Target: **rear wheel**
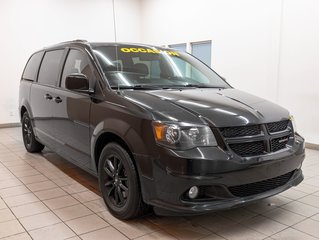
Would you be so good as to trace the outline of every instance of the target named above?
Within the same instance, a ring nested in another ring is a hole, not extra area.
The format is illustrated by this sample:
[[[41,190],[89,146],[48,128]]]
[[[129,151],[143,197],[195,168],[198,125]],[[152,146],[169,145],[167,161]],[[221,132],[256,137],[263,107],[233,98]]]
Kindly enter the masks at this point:
[[[23,115],[22,120],[22,133],[24,144],[25,147],[27,151],[33,153],[37,152],[41,152],[43,150],[44,146],[36,140],[30,118],[27,112],[26,111]]]
[[[99,185],[105,202],[110,212],[116,217],[122,219],[128,219],[140,216],[143,212],[145,205],[142,200],[138,179],[137,171],[130,156],[125,149],[124,149],[119,145],[115,143],[110,143],[105,146],[100,156],[99,163]]]

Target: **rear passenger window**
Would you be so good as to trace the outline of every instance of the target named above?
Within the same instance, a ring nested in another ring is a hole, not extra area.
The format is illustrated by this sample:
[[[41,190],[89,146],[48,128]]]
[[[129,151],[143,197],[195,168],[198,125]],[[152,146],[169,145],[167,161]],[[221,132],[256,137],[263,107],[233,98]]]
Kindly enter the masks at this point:
[[[79,50],[73,49],[71,49],[69,53],[66,61],[65,64],[62,77],[61,86],[63,88],[65,88],[65,80],[68,75],[80,73],[86,75],[89,80],[90,86],[91,88],[93,84],[94,75],[88,59],[87,54]]]
[[[22,78],[25,80],[34,81],[36,80],[37,75],[39,66],[44,52],[42,51],[37,53],[36,53],[32,55],[28,61],[28,62],[24,70]]]
[[[45,53],[40,69],[38,80],[38,82],[42,84],[56,86],[57,84],[59,72],[59,68],[60,64],[63,54],[64,50],[56,50],[52,51],[49,51]]]

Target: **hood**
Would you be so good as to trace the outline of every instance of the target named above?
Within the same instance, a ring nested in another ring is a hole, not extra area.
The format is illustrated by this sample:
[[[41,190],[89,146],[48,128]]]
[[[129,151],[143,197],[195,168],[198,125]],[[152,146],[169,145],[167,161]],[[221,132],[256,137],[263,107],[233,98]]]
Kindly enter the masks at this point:
[[[195,123],[199,123],[203,120],[212,124],[217,127],[238,126],[242,126],[250,124],[258,124],[278,121],[288,119],[289,113],[287,110],[271,102],[256,96],[234,89],[194,88],[196,89],[177,89],[167,90],[145,91],[125,91],[124,95],[127,99],[152,111],[155,119],[160,120],[181,121]]]

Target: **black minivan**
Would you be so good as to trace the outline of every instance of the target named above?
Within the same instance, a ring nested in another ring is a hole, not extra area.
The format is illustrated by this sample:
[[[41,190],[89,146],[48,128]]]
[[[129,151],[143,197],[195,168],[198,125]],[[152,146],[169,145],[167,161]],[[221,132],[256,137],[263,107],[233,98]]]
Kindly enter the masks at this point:
[[[189,215],[236,207],[277,194],[303,181],[301,166],[305,156],[305,147],[304,140],[296,131],[293,118],[286,109],[268,101],[233,88],[214,71],[190,54],[172,49],[136,44],[104,43],[91,43],[80,40],[76,40],[55,45],[36,52],[28,60],[21,79],[19,100],[24,144],[28,152],[39,152],[46,146],[69,161],[98,177],[101,192],[108,208],[113,215],[122,219],[129,219],[140,215],[152,206],[155,212],[162,215]]]

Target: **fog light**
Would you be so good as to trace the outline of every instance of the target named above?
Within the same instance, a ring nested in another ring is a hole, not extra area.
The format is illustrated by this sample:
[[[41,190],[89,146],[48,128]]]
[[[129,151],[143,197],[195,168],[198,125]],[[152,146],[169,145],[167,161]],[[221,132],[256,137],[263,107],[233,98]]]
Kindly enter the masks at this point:
[[[198,196],[199,190],[197,186],[192,186],[189,190],[188,195],[190,199],[194,199]]]

